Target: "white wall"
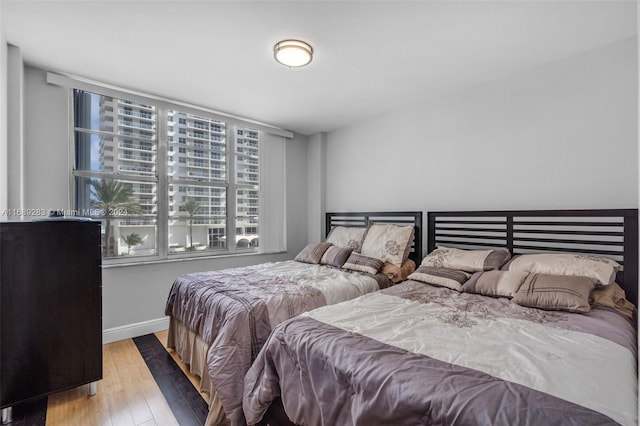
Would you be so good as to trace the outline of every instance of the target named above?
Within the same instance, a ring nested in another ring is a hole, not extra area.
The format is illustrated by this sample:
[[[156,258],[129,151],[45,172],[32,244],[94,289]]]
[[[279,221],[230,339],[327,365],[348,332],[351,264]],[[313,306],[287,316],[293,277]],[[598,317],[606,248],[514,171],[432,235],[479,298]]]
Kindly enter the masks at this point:
[[[307,203],[308,221],[309,225],[308,230],[308,242],[314,242],[322,241],[325,238],[324,231],[325,193],[324,189],[325,185],[325,161],[326,133],[322,132],[313,135],[308,138],[307,149]]]
[[[164,307],[171,284],[178,275],[195,271],[212,270],[278,260],[290,259],[305,246],[307,238],[307,220],[306,203],[300,204],[298,200],[306,198],[306,136],[296,136],[294,140],[286,142],[287,210],[287,253],[267,255],[250,255],[203,260],[180,261],[145,265],[110,267],[103,269],[103,329],[111,329],[154,320],[164,317]],[[25,138],[25,208],[53,208],[68,209],[70,186],[68,119],[68,91],[61,87],[46,84],[44,71],[31,67],[25,67],[25,100],[24,104]],[[11,187],[18,182],[9,182]]]
[[[638,116],[637,41],[635,37],[493,82],[461,91],[453,96],[410,107],[330,132],[327,137],[326,158],[326,206],[328,210],[443,210],[611,208],[634,208],[638,206]]]
[[[8,71],[7,56],[7,44],[3,24],[2,2],[0,2],[0,212],[4,211],[8,206],[7,202],[8,194],[7,159],[8,154],[7,117],[7,85],[8,79],[7,75]],[[0,214],[0,221],[7,218]]]

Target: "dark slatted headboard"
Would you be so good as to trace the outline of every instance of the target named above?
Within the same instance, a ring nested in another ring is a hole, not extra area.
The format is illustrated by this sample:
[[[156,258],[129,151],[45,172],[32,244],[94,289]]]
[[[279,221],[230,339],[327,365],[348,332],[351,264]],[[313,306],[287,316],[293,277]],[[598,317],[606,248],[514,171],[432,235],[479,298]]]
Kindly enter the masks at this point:
[[[428,252],[432,251],[438,244],[461,248],[506,248],[513,254],[551,252],[570,252],[591,254],[612,259],[623,265],[616,280],[625,290],[628,300],[638,306],[638,209],[614,209],[612,210],[549,210],[493,211],[428,212]]]
[[[393,224],[402,226],[413,225],[415,230],[414,239],[409,257],[411,259],[419,265],[422,259],[422,212],[343,212],[341,213],[326,213],[326,234],[328,235],[331,229],[336,226],[365,227],[372,223],[382,223]]]

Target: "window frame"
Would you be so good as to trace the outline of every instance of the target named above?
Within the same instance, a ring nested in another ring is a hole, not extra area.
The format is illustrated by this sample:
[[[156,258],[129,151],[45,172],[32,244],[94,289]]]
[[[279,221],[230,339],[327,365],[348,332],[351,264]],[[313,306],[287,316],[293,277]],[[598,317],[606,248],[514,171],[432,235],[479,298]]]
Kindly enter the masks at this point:
[[[47,83],[63,86],[68,89],[69,147],[69,201],[70,210],[76,210],[76,176],[93,177],[97,174],[91,171],[75,170],[75,162],[76,146],[75,141],[74,90],[82,90],[100,95],[156,106],[156,167],[157,179],[151,178],[157,185],[157,206],[156,255],[126,256],[111,257],[103,259],[105,266],[113,265],[154,263],[179,260],[188,260],[226,256],[267,253],[262,244],[258,247],[239,248],[234,244],[220,250],[193,251],[177,254],[169,252],[169,185],[176,185],[176,182],[169,182],[168,175],[168,142],[169,110],[201,116],[225,122],[228,129],[226,145],[227,155],[226,162],[227,166],[226,189],[227,193],[226,220],[227,241],[236,241],[236,192],[242,185],[236,186],[236,146],[237,128],[254,130],[289,139],[293,138],[293,133],[264,123],[169,99],[120,88],[77,77],[71,77],[48,72]],[[263,170],[263,144],[259,143],[259,169],[258,190],[260,194],[259,220],[258,226],[264,222],[264,215],[268,213],[262,207],[262,201],[265,185]],[[125,179],[115,174],[115,178]]]

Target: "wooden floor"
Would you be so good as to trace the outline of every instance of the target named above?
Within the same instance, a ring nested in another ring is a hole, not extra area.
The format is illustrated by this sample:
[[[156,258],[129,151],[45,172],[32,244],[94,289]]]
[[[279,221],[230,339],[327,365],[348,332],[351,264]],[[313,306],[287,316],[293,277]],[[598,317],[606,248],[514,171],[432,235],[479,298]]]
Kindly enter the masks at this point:
[[[103,379],[97,383],[97,395],[88,397],[88,386],[84,386],[52,395],[48,398],[47,426],[74,426],[101,425],[118,426],[141,425],[147,426],[156,425],[179,425],[133,341],[129,339],[103,345]],[[190,374],[185,364],[177,362],[198,390],[199,378]],[[164,346],[167,340],[167,331],[155,333]],[[175,352],[169,351],[175,359],[179,360]]]

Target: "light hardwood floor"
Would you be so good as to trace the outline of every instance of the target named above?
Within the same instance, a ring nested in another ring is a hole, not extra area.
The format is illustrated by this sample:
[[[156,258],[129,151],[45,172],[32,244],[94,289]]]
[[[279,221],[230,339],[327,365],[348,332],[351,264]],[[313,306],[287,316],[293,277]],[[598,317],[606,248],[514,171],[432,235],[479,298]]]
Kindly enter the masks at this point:
[[[103,345],[103,379],[97,383],[97,395],[88,397],[88,386],[83,386],[49,396],[46,426],[124,426],[179,425],[133,341],[129,339]],[[175,352],[169,351],[197,389],[199,385],[199,378],[188,373],[188,366],[182,363]],[[165,346],[167,331],[155,334]]]

